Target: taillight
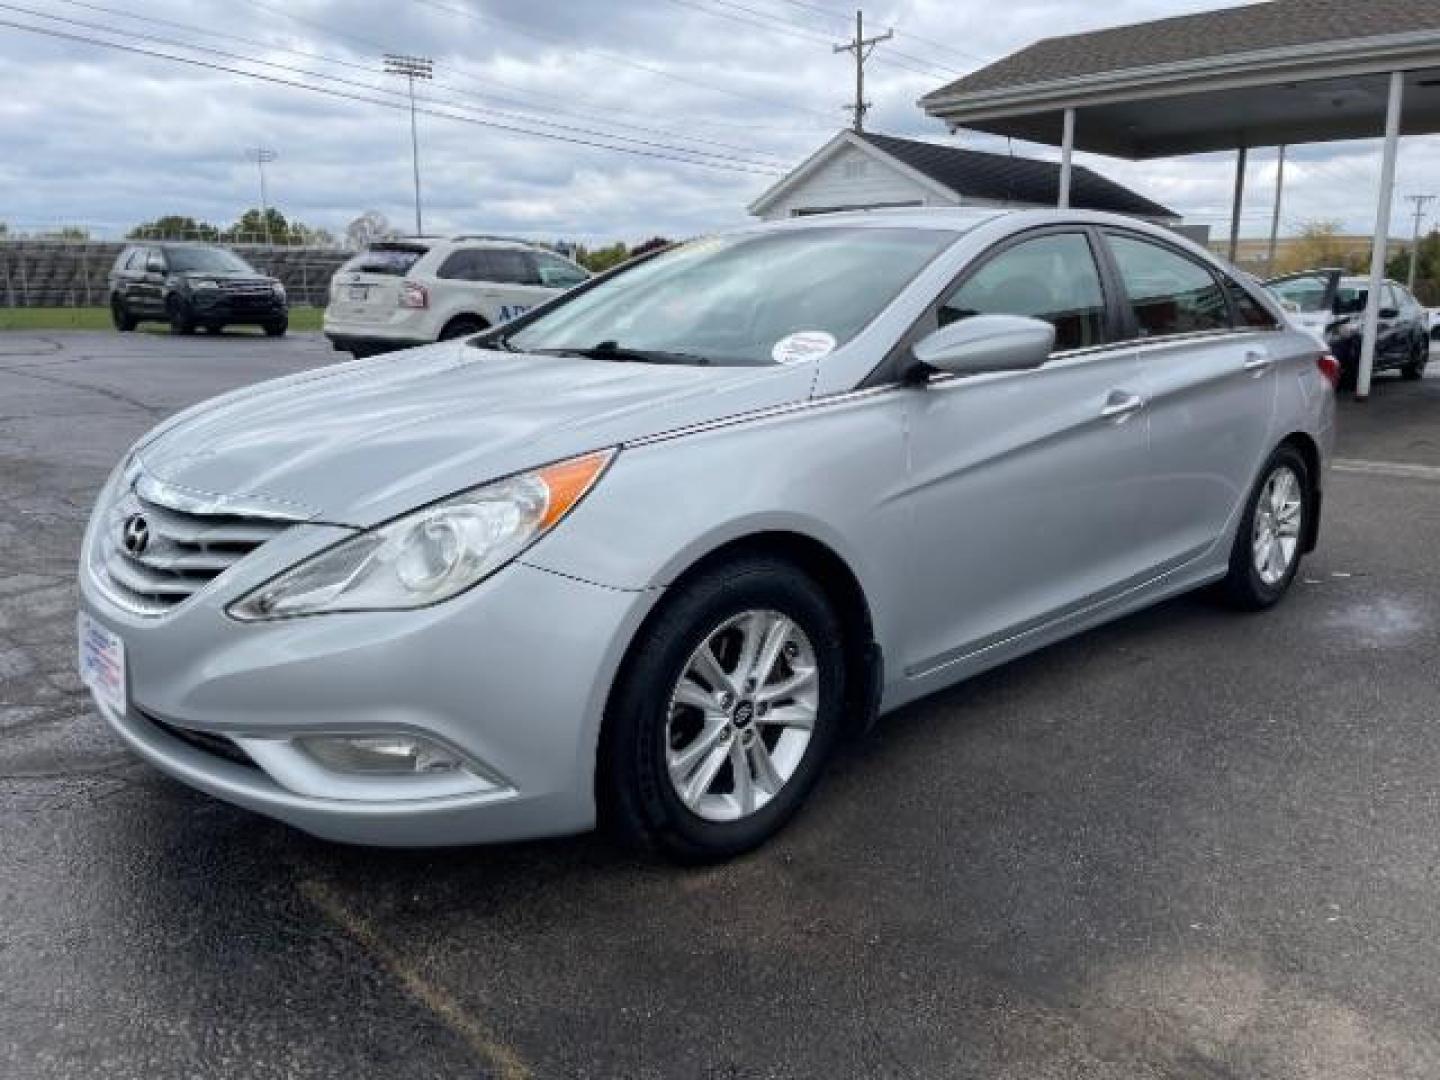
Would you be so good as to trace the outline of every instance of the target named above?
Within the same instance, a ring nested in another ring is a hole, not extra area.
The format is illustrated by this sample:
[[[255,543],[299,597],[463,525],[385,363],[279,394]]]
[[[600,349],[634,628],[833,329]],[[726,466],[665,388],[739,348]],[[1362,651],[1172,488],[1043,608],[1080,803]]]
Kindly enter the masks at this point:
[[[1331,384],[1332,388],[1338,389],[1341,379],[1341,366],[1338,360],[1330,353],[1320,354],[1317,360],[1317,367],[1324,378]]]
[[[407,281],[402,283],[399,299],[399,306],[403,308],[420,309],[428,308],[428,291],[426,287],[417,283]]]

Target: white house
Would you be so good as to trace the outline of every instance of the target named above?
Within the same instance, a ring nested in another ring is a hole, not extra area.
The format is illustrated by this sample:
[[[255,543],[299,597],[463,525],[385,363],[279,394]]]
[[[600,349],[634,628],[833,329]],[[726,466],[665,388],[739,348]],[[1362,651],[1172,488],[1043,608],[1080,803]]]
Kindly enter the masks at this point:
[[[924,206],[1055,207],[1059,191],[1059,164],[871,133],[841,132],[752,203],[748,212],[767,220],[845,210]],[[1127,214],[1172,227],[1179,223],[1180,215],[1081,165],[1073,170],[1071,203],[1074,207]]]

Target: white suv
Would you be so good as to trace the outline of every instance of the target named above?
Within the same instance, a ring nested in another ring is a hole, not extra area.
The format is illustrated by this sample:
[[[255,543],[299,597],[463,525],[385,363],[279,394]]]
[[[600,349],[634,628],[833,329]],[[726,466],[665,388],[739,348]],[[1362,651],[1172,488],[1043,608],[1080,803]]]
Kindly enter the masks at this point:
[[[582,267],[554,253],[523,242],[490,237],[458,236],[450,238],[406,238],[377,242],[342,266],[331,281],[330,300],[324,315],[324,332],[335,348],[358,357],[476,333],[513,318],[590,277]]]

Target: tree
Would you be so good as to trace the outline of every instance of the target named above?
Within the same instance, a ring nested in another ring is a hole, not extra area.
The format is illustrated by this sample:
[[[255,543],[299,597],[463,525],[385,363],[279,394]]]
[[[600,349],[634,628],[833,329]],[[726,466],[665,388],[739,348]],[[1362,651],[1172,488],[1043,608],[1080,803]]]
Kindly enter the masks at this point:
[[[7,238],[9,235],[9,228],[8,223],[0,220],[0,238]]]
[[[630,257],[635,258],[659,249],[671,246],[673,242],[667,238],[656,236],[639,244],[629,252]]]
[[[599,274],[615,267],[629,258],[628,248],[622,241],[609,246],[595,249],[580,247],[576,249],[576,261],[592,273]]]
[[[126,239],[139,240],[190,240],[213,241],[220,239],[220,230],[207,222],[197,220],[192,217],[177,215],[166,215],[151,221],[143,223],[129,231]]]
[[[270,243],[281,245],[289,243],[291,227],[282,212],[271,206],[262,213],[258,208],[247,209],[235,224],[225,232],[223,239],[233,243]]]
[[[1353,240],[1348,240],[1342,236],[1340,222],[1315,219],[1302,225],[1299,237],[1285,247],[1277,260],[1276,273],[1280,274],[1321,267],[1336,267],[1358,272],[1368,264],[1368,244],[1358,248]]]
[[[356,249],[362,249],[377,241],[389,238],[397,235],[385,215],[375,210],[366,210],[346,226],[345,235],[347,246]]]

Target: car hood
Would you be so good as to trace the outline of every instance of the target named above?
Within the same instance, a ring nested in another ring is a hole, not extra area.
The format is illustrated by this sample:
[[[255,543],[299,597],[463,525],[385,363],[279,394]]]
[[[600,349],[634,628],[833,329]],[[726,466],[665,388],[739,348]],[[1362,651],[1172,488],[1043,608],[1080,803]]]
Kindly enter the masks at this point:
[[[417,506],[478,484],[565,457],[688,426],[805,399],[813,383],[813,366],[712,368],[517,354],[444,343],[257,384],[196,406],[157,428],[136,450],[145,473],[196,495],[248,498],[317,520],[363,528]]]

